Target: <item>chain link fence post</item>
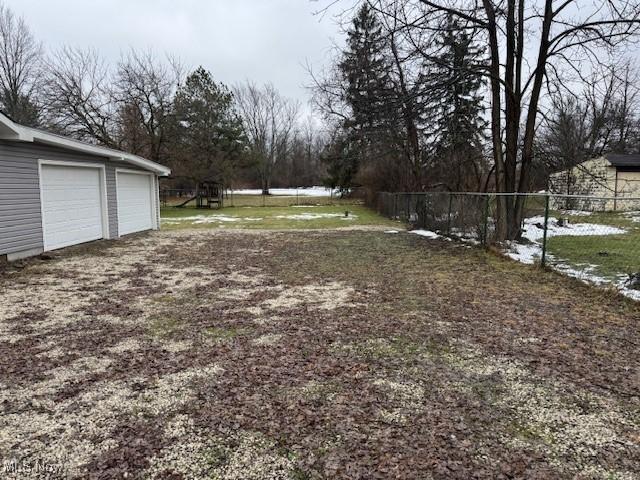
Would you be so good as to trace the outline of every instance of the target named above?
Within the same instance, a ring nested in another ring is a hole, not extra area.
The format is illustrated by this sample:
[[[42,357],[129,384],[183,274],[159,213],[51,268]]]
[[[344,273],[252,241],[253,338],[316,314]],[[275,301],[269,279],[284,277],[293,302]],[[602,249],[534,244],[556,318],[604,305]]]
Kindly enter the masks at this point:
[[[447,228],[447,235],[450,235],[451,233],[452,212],[453,195],[449,192],[448,194],[449,198],[448,207]]]
[[[408,194],[406,194],[406,220],[409,221],[410,217],[410,195]]]
[[[393,193],[393,217],[392,217],[394,220],[397,219],[398,213],[398,195],[397,193]]]
[[[483,224],[483,228],[482,241],[484,246],[488,245],[488,228],[489,206],[489,201],[490,197],[488,193],[485,196],[484,208],[483,219],[484,223]]]
[[[547,243],[548,231],[549,212],[550,200],[550,196],[548,193],[545,197],[545,207],[543,231],[543,239],[541,259],[541,265],[543,268],[546,264]]]

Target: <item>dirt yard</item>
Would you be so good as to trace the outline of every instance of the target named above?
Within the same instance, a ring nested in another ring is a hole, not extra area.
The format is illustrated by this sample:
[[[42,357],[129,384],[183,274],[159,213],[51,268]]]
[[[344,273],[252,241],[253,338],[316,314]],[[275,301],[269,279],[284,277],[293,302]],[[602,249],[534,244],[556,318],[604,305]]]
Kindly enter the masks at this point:
[[[457,243],[378,231],[285,232],[188,230],[161,232],[69,250],[49,260],[38,260],[0,272],[0,451],[5,477],[28,477],[136,478],[293,479],[337,478],[362,479],[579,478],[640,479],[640,306],[552,273],[534,274],[533,269]]]

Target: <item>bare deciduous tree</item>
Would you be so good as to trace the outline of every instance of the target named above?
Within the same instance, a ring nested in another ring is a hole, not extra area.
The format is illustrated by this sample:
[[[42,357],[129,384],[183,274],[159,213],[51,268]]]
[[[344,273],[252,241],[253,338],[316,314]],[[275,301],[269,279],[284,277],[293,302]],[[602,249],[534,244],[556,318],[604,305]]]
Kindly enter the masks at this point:
[[[177,89],[183,77],[183,70],[179,62],[169,57],[166,62],[158,61],[151,52],[137,52],[132,50],[119,62],[114,83],[114,93],[122,128],[119,134],[123,148],[151,159],[165,163],[167,154],[167,148],[173,129],[173,100]]]
[[[640,87],[635,80],[638,75],[629,62],[622,65],[606,66],[598,69],[582,79],[583,90],[576,93],[570,90],[555,92],[552,96],[552,104],[550,110],[544,117],[536,143],[536,149],[539,157],[548,171],[553,172],[569,169],[587,160],[595,158],[609,152],[626,153],[636,153],[640,147],[638,143],[640,132]]]
[[[489,63],[483,71],[489,81],[491,104],[491,139],[497,191],[501,193],[525,192],[529,190],[534,156],[534,141],[539,120],[540,101],[549,80],[564,69],[573,69],[579,72],[588,64],[600,64],[608,54],[620,49],[640,33],[640,0],[600,0],[586,6],[577,0],[545,0],[538,2],[523,0],[390,0],[378,10],[383,14],[396,15],[396,10],[389,11],[389,4],[400,4],[403,21],[399,28],[419,35],[426,31],[438,30],[444,16],[452,16],[460,20],[460,29],[477,32],[488,45]],[[497,219],[497,236],[502,239],[519,237],[524,207],[524,197],[512,196],[500,196]],[[417,48],[420,54],[429,57],[429,51]]]
[[[62,133],[84,140],[116,148],[121,148],[166,164],[170,135],[173,131],[173,100],[182,75],[178,62],[171,60],[165,63],[156,60],[151,53],[140,53],[132,51],[121,59],[115,71],[111,70],[95,51],[65,47],[53,55],[48,64],[43,97],[47,106],[47,122],[50,127]]]
[[[276,164],[286,156],[298,117],[299,104],[281,96],[272,84],[266,84],[260,87],[248,81],[245,85],[235,87],[234,91],[240,114],[243,120],[245,131],[248,138],[253,158],[258,166],[260,173],[261,187],[264,194],[269,194],[273,170]]]
[[[16,17],[13,12],[4,5],[0,4],[0,102],[4,111],[16,121],[30,125],[36,125],[39,121],[39,111],[36,97],[40,84],[41,64],[43,52],[40,43],[36,41],[22,17]]]
[[[113,147],[118,147],[116,116],[111,76],[105,64],[96,51],[76,49],[65,47],[54,54],[48,61],[43,96],[46,106],[47,124],[52,129],[79,139]]]

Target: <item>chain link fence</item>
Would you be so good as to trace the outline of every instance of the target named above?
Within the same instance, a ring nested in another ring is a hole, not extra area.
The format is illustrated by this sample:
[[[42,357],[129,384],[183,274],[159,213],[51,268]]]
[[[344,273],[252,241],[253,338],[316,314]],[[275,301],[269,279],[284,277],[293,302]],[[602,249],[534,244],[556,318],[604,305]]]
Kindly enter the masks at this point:
[[[499,242],[496,236],[496,220],[499,194],[433,192],[425,193],[380,193],[377,197],[375,207],[384,216],[406,222],[415,230],[425,230],[471,244],[484,245],[495,245],[510,257],[523,263],[547,265],[566,274],[597,284],[612,284],[628,290],[631,295],[640,299],[640,198],[602,197],[547,194],[508,194],[512,197],[518,195],[523,203],[523,218],[519,238],[513,241]]]

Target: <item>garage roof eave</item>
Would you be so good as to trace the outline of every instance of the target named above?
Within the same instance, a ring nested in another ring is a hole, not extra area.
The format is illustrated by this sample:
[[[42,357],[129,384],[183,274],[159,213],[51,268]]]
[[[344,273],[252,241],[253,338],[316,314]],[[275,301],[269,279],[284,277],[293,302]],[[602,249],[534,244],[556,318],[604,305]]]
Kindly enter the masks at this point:
[[[157,163],[136,155],[114,149],[93,145],[70,138],[29,127],[17,124],[10,119],[5,114],[0,113],[0,139],[13,140],[34,143],[39,143],[104,157],[136,166],[155,173],[161,176],[167,176],[172,172],[169,168]]]
[[[613,167],[640,167],[640,154],[618,154],[612,153],[610,154],[606,154],[605,157]]]

